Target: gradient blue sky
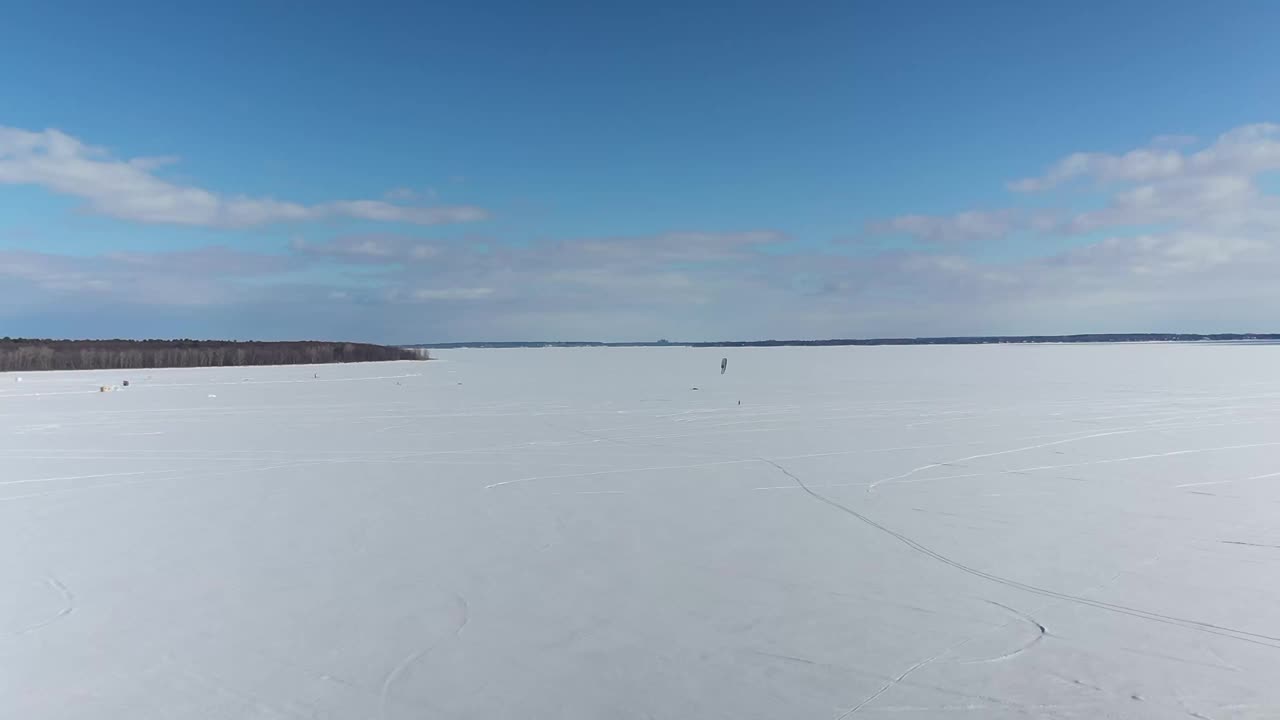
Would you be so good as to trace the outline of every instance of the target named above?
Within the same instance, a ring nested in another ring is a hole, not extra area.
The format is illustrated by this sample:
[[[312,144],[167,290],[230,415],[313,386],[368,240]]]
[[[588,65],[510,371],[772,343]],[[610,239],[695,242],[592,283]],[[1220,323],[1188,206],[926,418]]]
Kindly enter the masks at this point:
[[[1224,2],[951,3],[386,3],[19,3],[6,9],[0,28],[0,335],[340,338],[395,342],[482,339],[691,339],[1120,331],[1280,330],[1277,237],[1280,226],[1280,99],[1280,3]]]

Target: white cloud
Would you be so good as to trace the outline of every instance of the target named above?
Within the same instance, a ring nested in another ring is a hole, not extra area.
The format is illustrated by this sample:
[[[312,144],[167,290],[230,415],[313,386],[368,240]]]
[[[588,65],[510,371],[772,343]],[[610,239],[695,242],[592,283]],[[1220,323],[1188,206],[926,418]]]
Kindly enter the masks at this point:
[[[313,244],[297,238],[291,242],[291,248],[305,254],[343,258],[359,262],[390,264],[404,262],[421,262],[437,256],[442,251],[438,247],[410,237],[388,234],[339,236],[321,243]]]
[[[408,207],[375,200],[358,200],[354,201],[337,201],[317,206],[313,208],[321,215],[330,214],[384,222],[399,222],[424,225],[478,221],[487,218],[486,210],[470,206],[432,207]]]
[[[1130,187],[1114,193],[1105,208],[1078,214],[1066,225],[1071,231],[1088,232],[1122,226],[1169,224],[1179,227],[1209,229],[1225,232],[1251,228],[1255,230],[1280,230],[1280,200],[1261,191],[1250,177],[1236,175],[1187,175]]]
[[[1130,237],[1113,237],[1084,247],[1069,251],[1058,259],[1064,264],[1086,269],[1090,272],[1110,274],[1123,273],[1138,275],[1170,275],[1203,271],[1241,261],[1251,257],[1264,262],[1271,262],[1268,244],[1255,238],[1228,236],[1187,231],[1177,231],[1159,235],[1146,234]]]
[[[385,193],[385,199],[392,201],[403,202],[420,200],[435,201],[438,197],[438,192],[433,188],[427,187],[420,190],[410,187],[398,187],[390,190]]]
[[[372,239],[366,239],[355,243],[349,247],[350,253],[356,255],[365,255],[373,257],[388,257],[393,254],[393,250],[384,244]]]
[[[1021,192],[1033,192],[1047,190],[1080,177],[1093,177],[1104,182],[1127,181],[1140,181],[1175,175],[1183,168],[1186,159],[1177,150],[1138,149],[1119,156],[1115,156],[1098,153],[1075,153],[1060,161],[1041,177],[1018,180],[1010,184],[1010,189]]]
[[[1114,232],[1115,236],[1092,248],[1111,261],[1156,273],[1191,270],[1195,263],[1222,264],[1224,255],[1272,244],[1280,230],[1280,197],[1262,191],[1257,182],[1260,174],[1280,169],[1280,125],[1264,123],[1228,130],[1202,149],[1189,148],[1192,139],[1179,136],[1160,136],[1148,146],[1117,154],[1080,152],[1068,155],[1040,176],[1014,181],[1009,188],[1019,192],[1046,192],[1078,179],[1092,180],[1107,196],[1102,208],[1074,213],[1015,209],[971,210],[949,215],[910,214],[867,223],[864,235],[905,235],[927,244],[995,241],[1018,233],[1034,244],[1036,237]],[[1159,232],[1143,232],[1140,240],[1120,233],[1157,228]],[[1174,252],[1195,247],[1197,252]]]
[[[1178,177],[1217,175],[1251,177],[1266,171],[1280,169],[1280,124],[1262,123],[1239,127],[1221,135],[1210,146],[1197,152],[1187,153],[1170,146],[1167,136],[1158,137],[1150,147],[1136,149],[1119,155],[1091,152],[1074,153],[1060,160],[1041,176],[1021,179],[1010,183],[1010,189],[1020,192],[1037,192],[1051,189],[1076,179],[1089,178],[1105,184],[1121,182],[1149,182]]]
[[[400,341],[511,338],[586,339],[819,337],[1186,330],[1275,330],[1280,294],[1280,203],[1258,176],[1280,166],[1275,126],[1261,125],[1234,130],[1200,147],[1171,139],[1112,156],[1073,154],[1042,179],[1049,203],[1058,200],[1052,188],[1074,179],[1093,182],[1102,202],[1088,212],[976,209],[950,215],[912,214],[871,223],[867,231],[910,235],[921,241],[915,249],[842,254],[780,245],[789,239],[781,231],[673,232],[644,236],[593,237],[512,244],[501,238],[444,241],[392,234],[342,236],[315,243],[295,242],[291,255],[271,256],[210,249],[190,254],[118,254],[86,259],[0,252],[0,315],[37,303],[64,304],[69,314],[127,305],[161,313],[173,305],[194,313],[221,311],[229,327],[279,328],[290,334],[331,336],[343,327],[370,339]],[[969,245],[1010,237],[1027,238],[1014,258]],[[94,331],[127,332],[134,318],[118,312]]]
[[[1080,152],[1066,156],[1041,175],[1011,183],[1014,191],[1049,193],[1077,180],[1104,196],[1101,208],[1072,213],[1013,209],[968,211],[950,215],[906,215],[868,224],[868,233],[908,235],[935,247],[945,242],[995,240],[1016,233],[1028,244],[1020,259],[979,261],[949,254],[888,252],[847,267],[829,266],[825,287],[834,295],[857,299],[860,307],[877,309],[907,325],[921,320],[926,307],[953,325],[947,332],[1033,332],[1275,329],[1274,308],[1280,306],[1280,217],[1280,196],[1266,190],[1261,175],[1280,170],[1280,125],[1262,123],[1233,129],[1199,147],[1191,137],[1161,136],[1147,146],[1116,154]],[[1070,249],[1034,254],[1042,239]],[[1104,238],[1080,244],[1084,233]]]
[[[514,246],[493,243],[483,252],[464,244],[441,245],[429,262],[385,264],[375,274],[365,273],[366,254],[329,255],[325,273],[307,271],[320,256],[304,245],[284,256],[211,249],[187,253],[127,253],[87,258],[0,252],[0,316],[24,307],[61,308],[71,318],[92,310],[96,321],[85,333],[130,334],[140,321],[182,308],[187,315],[154,332],[186,334],[217,320],[242,336],[285,333],[292,337],[352,335],[363,338],[396,342],[498,338],[601,339],[823,337],[1100,331],[1267,329],[1280,299],[1280,252],[1255,236],[1184,231],[1113,238],[1050,256],[994,263],[951,252],[890,252],[864,258],[813,253],[735,255],[690,266],[678,260],[637,262],[615,253],[600,254],[587,240]],[[422,313],[423,305],[447,304],[448,312]]]
[[[926,244],[935,245],[988,242],[1002,239],[1019,232],[1046,233],[1060,229],[1063,221],[1063,213],[1047,210],[998,209],[994,210],[971,210],[948,215],[909,214],[868,222],[858,240],[882,236],[905,236]]]
[[[1280,228],[1280,197],[1264,192],[1257,183],[1259,174],[1280,169],[1280,125],[1257,124],[1229,130],[1201,149],[1187,148],[1190,138],[1161,136],[1149,146],[1114,155],[1099,153],[1074,153],[1062,159],[1043,175],[1011,183],[1012,190],[1045,192],[1076,179],[1092,179],[1107,196],[1102,208],[1073,213],[1008,209],[961,212],[953,215],[906,215],[867,224],[869,234],[903,234],[926,243],[997,240],[1019,231],[1033,244],[1037,237],[1101,233],[1116,234],[1096,248],[1124,246],[1136,254],[1105,252],[1112,262],[1136,262],[1135,267],[1190,268],[1195,262],[1216,263],[1223,256],[1217,250],[1182,255],[1178,263],[1167,262],[1171,248],[1187,248],[1187,237],[1197,237],[1196,246],[1205,250],[1215,243],[1238,249],[1272,244]],[[1134,260],[1141,253],[1153,253],[1151,265]],[[1138,228],[1144,241],[1123,235]]]
[[[952,215],[904,215],[868,223],[864,231],[870,235],[906,235],[928,243],[941,243],[983,241],[999,239],[1009,234],[1021,220],[1021,215],[1010,210],[991,211],[968,211]]]
[[[710,232],[671,232],[648,236],[597,238],[564,241],[556,244],[558,257],[562,262],[595,264],[606,263],[638,263],[711,262],[738,259],[754,255],[761,247],[789,242],[788,236],[781,232],[769,230],[720,233]]]
[[[219,194],[205,189],[178,184],[159,177],[154,171],[175,161],[172,157],[117,159],[101,148],[95,147],[55,129],[38,132],[0,126],[0,184],[33,185],[84,200],[91,212],[136,222],[215,227],[244,227],[280,222],[305,221],[336,217],[424,225],[484,220],[488,213],[474,206],[411,207],[378,200],[342,200],[310,205],[267,198]]]
[[[1264,173],[1280,170],[1280,124],[1256,124],[1230,130],[1199,151],[1164,150],[1162,162],[1139,162],[1131,160],[1149,151],[1138,150],[1118,156],[1090,154],[1074,176],[1094,178],[1111,193],[1105,208],[1078,214],[1065,225],[1071,232],[1091,232],[1125,226],[1166,225],[1175,230],[1238,235],[1242,233],[1263,234],[1280,232],[1280,198],[1260,189],[1257,178]],[[1074,155],[1062,161],[1045,176],[1018,182],[1020,188],[1049,189],[1072,174],[1063,168],[1075,168]]]
[[[22,282],[48,300],[68,298],[84,309],[106,303],[138,303],[160,307],[229,305],[263,296],[259,285],[248,281],[283,276],[301,266],[294,257],[243,252],[219,247],[208,247],[196,250],[159,253],[112,253],[96,256],[69,256],[30,251],[0,251],[0,289]]]
[[[419,289],[414,290],[410,295],[414,300],[421,301],[456,300],[478,300],[490,297],[494,294],[494,289],[485,287],[466,288],[441,288]]]

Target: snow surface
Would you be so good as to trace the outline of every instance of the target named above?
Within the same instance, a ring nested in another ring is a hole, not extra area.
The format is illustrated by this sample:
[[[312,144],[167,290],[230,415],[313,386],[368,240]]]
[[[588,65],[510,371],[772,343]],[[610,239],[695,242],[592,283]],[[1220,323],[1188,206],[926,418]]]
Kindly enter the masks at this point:
[[[1278,718],[1280,711],[1280,345],[1123,345],[718,349],[449,350],[436,362],[340,366],[55,373],[0,374],[0,718],[46,719],[491,718]]]

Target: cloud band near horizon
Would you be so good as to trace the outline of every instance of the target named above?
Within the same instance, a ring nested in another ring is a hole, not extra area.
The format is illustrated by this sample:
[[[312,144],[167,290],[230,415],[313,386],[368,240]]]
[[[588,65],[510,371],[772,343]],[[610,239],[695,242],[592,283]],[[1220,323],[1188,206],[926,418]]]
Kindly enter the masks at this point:
[[[1166,135],[1120,153],[1076,152],[1006,186],[1008,205],[943,214],[920,213],[863,221],[853,244],[830,238],[799,238],[785,229],[706,230],[546,239],[512,228],[501,236],[444,237],[429,227],[485,220],[492,212],[470,205],[418,206],[409,191],[391,191],[389,200],[341,199],[309,204],[217,192],[164,178],[172,158],[123,159],[63,132],[0,128],[0,185],[29,185],[82,201],[84,210],[128,223],[201,227],[228,234],[228,241],[197,249],[70,255],[44,251],[36,241],[0,237],[0,319],[17,335],[48,327],[43,334],[82,335],[77,326],[120,337],[162,334],[231,336],[237,317],[258,317],[261,337],[316,337],[399,342],[489,339],[725,339],[1096,332],[1276,330],[1269,310],[1280,298],[1275,282],[1280,201],[1267,187],[1280,167],[1280,125],[1266,123],[1237,127],[1206,143]],[[235,233],[247,227],[307,222],[304,236],[284,246],[260,249],[235,245]],[[336,217],[388,224],[388,232],[346,234],[326,227]],[[1001,255],[990,250],[1011,245],[1022,250]]]

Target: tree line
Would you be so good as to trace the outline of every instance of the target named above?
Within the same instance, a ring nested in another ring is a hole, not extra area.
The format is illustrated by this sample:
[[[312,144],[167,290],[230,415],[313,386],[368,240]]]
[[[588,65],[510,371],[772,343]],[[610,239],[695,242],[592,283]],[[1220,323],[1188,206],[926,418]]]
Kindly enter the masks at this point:
[[[0,372],[17,371],[245,366],[264,365],[316,364],[425,359],[423,352],[410,349],[361,343],[342,343],[311,341],[286,342],[220,341],[183,339],[179,340],[59,340],[20,339],[0,337]]]

